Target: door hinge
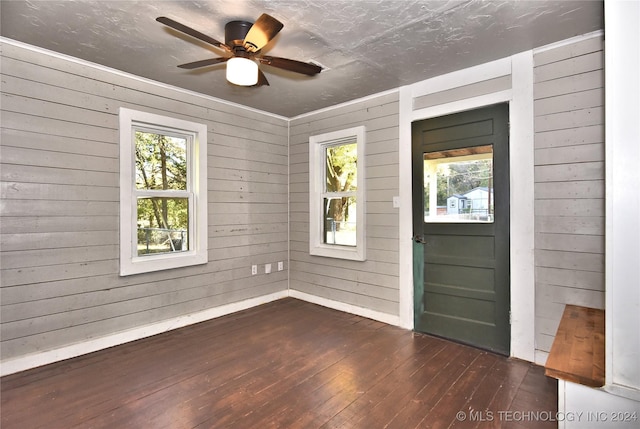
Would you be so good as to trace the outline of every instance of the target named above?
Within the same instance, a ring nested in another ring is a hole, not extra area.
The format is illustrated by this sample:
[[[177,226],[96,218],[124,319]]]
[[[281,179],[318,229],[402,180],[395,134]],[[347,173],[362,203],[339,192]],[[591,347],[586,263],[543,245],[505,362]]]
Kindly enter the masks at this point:
[[[512,313],[510,309],[509,314],[509,323],[511,326],[512,322]]]

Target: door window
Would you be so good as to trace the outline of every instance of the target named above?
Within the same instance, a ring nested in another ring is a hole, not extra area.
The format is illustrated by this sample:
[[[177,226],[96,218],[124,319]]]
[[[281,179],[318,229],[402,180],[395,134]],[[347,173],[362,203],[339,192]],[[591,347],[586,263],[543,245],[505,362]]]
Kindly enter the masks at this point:
[[[492,223],[494,219],[493,157],[493,145],[488,145],[433,152],[424,153],[424,216],[425,222],[482,223]]]

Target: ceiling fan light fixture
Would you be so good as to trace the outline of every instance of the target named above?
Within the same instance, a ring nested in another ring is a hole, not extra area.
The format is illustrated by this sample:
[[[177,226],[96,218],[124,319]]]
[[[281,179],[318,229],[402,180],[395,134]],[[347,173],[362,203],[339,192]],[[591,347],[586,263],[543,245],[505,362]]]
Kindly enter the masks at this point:
[[[226,76],[227,80],[235,85],[244,86],[252,86],[257,84],[258,80],[258,64],[254,61],[248,58],[238,57],[234,57],[227,60]]]
[[[284,26],[281,22],[267,14],[263,14],[253,23],[246,21],[230,21],[225,26],[225,44],[188,26],[167,17],[157,17],[157,21],[181,33],[216,47],[226,50],[231,56],[212,58],[178,65],[179,68],[191,70],[226,62],[226,77],[229,82],[236,85],[254,87],[269,86],[269,82],[263,72],[259,70],[258,64],[264,64],[284,70],[309,76],[314,76],[322,71],[323,67],[314,63],[307,63],[285,58],[275,57],[258,54],[264,46],[272,42]]]

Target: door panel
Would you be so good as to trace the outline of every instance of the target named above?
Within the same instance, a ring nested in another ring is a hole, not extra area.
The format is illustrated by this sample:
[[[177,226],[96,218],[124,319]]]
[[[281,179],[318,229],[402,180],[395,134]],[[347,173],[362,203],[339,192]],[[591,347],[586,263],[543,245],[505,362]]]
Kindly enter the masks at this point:
[[[509,312],[509,192],[508,149],[508,105],[503,104],[413,123],[413,212],[414,236],[421,238],[413,245],[416,250],[414,265],[415,329],[509,355],[510,337]]]

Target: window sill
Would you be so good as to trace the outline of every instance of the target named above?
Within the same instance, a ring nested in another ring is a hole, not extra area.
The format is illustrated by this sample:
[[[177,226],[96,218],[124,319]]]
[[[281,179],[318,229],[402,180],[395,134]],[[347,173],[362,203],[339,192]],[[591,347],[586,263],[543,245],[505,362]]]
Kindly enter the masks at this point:
[[[145,273],[178,268],[205,264],[209,261],[207,254],[200,254],[193,252],[186,252],[180,255],[167,255],[148,257],[137,257],[132,260],[122,263],[120,269],[120,277],[125,276]]]
[[[365,261],[366,259],[363,249],[359,248],[349,248],[341,246],[318,245],[310,248],[310,255],[315,256],[327,257],[331,258],[351,260],[358,261]]]

